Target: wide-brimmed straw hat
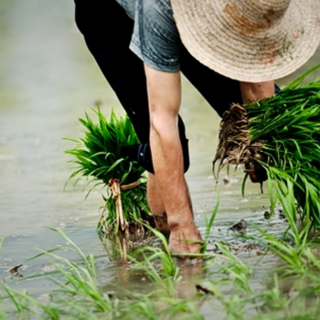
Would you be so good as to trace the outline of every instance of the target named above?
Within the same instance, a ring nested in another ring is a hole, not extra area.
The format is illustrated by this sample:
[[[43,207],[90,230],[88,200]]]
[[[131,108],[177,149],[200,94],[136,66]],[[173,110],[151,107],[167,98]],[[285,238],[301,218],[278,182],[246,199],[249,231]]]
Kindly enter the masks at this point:
[[[320,42],[320,0],[171,0],[175,20],[183,43],[190,53],[198,60],[205,65],[225,76],[242,81],[257,82],[277,79],[288,75],[305,63],[315,52]]]

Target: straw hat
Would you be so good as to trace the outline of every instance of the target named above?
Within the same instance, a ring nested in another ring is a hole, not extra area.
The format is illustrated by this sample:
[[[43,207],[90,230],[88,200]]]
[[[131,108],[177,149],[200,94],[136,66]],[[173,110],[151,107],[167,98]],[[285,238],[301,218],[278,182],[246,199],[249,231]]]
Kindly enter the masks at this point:
[[[174,16],[182,41],[190,53],[203,64],[228,77],[242,81],[255,82],[273,80],[290,74],[306,62],[315,53],[320,41],[320,0],[171,0]]]

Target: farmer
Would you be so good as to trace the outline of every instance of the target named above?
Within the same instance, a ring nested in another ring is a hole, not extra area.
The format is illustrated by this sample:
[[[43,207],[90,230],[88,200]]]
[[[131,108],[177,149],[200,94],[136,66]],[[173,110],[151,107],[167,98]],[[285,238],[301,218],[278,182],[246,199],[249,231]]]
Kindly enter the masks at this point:
[[[232,103],[246,101],[257,101],[274,94],[274,79],[282,77],[292,72],[307,61],[314,53],[320,40],[320,0],[314,0],[167,0],[76,0],[76,23],[84,38],[89,49],[131,120],[141,142],[140,146],[124,147],[124,151],[148,170],[148,201],[158,229],[164,232],[170,232],[169,245],[171,252],[185,255],[199,252],[202,239],[194,221],[191,203],[184,175],[189,166],[188,144],[182,119],[178,116],[181,99],[181,71],[198,90],[220,116]]]

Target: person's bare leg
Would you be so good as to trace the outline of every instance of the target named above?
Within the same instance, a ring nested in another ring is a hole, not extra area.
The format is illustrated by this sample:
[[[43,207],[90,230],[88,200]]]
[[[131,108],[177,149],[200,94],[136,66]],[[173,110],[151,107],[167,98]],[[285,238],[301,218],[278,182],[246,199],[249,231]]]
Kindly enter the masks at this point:
[[[148,203],[150,207],[155,223],[156,229],[164,234],[168,238],[170,234],[170,229],[168,224],[166,211],[160,190],[157,180],[154,174],[148,173],[147,193]]]
[[[188,190],[184,178],[184,166],[182,149],[179,136],[178,125],[178,112],[180,107],[181,93],[180,73],[172,73],[162,72],[151,68],[145,65],[148,92],[150,116],[150,143],[154,170],[167,215],[169,227],[171,231],[169,242],[169,247],[171,252],[185,254],[198,253],[200,249],[202,238],[194,222],[193,215],[188,196]]]
[[[148,176],[147,189],[147,193],[148,203],[150,207],[155,223],[156,229],[164,234],[168,239],[170,234],[170,230],[168,222],[165,208],[160,189],[158,182],[155,175],[149,172]],[[192,204],[190,195],[186,181],[185,180],[185,185],[187,190],[187,194],[190,208],[192,208]]]

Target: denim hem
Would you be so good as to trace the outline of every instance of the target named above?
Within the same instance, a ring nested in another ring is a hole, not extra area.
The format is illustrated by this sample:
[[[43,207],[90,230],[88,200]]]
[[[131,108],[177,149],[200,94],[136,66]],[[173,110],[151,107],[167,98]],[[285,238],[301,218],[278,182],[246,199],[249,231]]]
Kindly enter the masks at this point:
[[[171,65],[165,65],[158,62],[160,61],[155,61],[142,53],[139,45],[132,40],[129,47],[131,51],[135,53],[140,59],[150,67],[156,70],[173,73],[181,71],[180,70],[180,65],[181,64],[169,66]]]

